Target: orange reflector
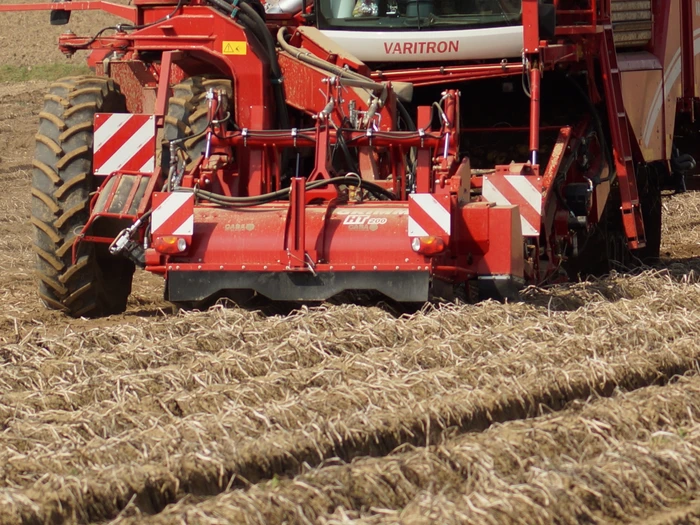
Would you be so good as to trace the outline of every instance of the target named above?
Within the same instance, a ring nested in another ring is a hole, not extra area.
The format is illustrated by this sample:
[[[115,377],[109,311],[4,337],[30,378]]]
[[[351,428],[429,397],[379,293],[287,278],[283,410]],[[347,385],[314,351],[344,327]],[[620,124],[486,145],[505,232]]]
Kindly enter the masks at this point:
[[[187,242],[185,238],[174,236],[161,236],[153,239],[152,247],[158,252],[164,254],[177,254],[185,252],[187,249]]]
[[[423,255],[430,256],[438,254],[444,251],[445,247],[444,241],[440,237],[428,236],[422,237],[414,237],[411,242],[411,246],[414,251]]]

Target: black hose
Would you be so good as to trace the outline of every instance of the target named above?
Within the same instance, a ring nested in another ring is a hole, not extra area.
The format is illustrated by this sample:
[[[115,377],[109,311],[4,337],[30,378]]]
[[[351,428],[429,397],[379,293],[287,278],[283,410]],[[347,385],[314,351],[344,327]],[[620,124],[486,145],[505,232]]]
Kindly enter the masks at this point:
[[[272,36],[265,23],[256,10],[245,1],[239,4],[241,11],[239,16],[244,25],[257,35],[266,48],[268,53],[272,77],[273,91],[275,98],[280,129],[287,129],[291,126],[283,87],[283,77],[277,56],[275,41]]]
[[[408,167],[409,171],[407,183],[407,187],[413,186],[415,178],[417,155],[417,148],[410,148],[408,155]],[[399,114],[408,127],[408,130],[413,132],[417,131],[417,127],[410,114],[404,104],[397,99],[397,106]]]
[[[401,101],[397,100],[397,107],[401,117],[406,123],[408,125],[409,131],[417,131],[417,128],[412,118],[407,109]]]
[[[257,31],[259,36],[267,48],[270,56],[276,55],[275,44],[271,34],[265,23],[256,10],[252,7],[244,0],[239,5],[241,11],[238,16],[243,18],[241,18],[245,25],[249,27],[253,31]],[[278,61],[274,60],[270,65],[274,75],[281,78],[281,72]]]
[[[286,197],[290,194],[292,188],[286,188],[270,193],[256,196],[240,197],[230,197],[199,189],[192,190],[195,194],[217,204],[228,206],[243,207],[253,206],[266,203]],[[319,180],[306,183],[306,190],[310,190],[329,185],[344,185],[360,187],[367,190],[376,195],[383,197],[388,200],[397,200],[396,196],[391,192],[380,186],[371,182],[362,179],[358,176],[357,178],[345,176]]]
[[[217,7],[221,10],[225,12],[230,15],[233,13],[233,7],[230,3],[225,1],[226,0],[208,0],[209,2]]]
[[[262,46],[268,56],[272,78],[271,79],[277,112],[278,120],[278,128],[287,130],[290,126],[289,116],[283,89],[283,79],[277,56],[274,40],[263,20],[254,8],[244,1],[239,4],[240,11],[237,15],[239,21],[256,39]],[[207,0],[211,3],[232,17],[235,9],[230,3],[225,0]]]
[[[587,105],[591,115],[592,115],[596,132],[599,138],[599,141],[609,167],[609,171],[610,175],[604,181],[600,180],[596,182],[606,182],[611,180],[614,169],[614,162],[612,156],[612,152],[608,146],[604,132],[601,119],[599,113],[587,93],[585,93],[580,84],[573,79],[570,75],[566,75],[566,77]]]
[[[341,133],[337,133],[337,143],[340,147],[351,170],[351,171],[355,172],[360,171],[349,149],[345,138]]]
[[[692,170],[696,167],[696,161],[691,155],[687,154],[681,154],[672,156],[671,161],[672,171],[679,173],[686,173]]]

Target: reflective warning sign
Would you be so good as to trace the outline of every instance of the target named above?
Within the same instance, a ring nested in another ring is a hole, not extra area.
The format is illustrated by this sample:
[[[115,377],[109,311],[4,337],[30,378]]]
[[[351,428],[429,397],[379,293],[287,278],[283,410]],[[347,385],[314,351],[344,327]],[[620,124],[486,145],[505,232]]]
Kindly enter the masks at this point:
[[[244,41],[224,41],[222,45],[222,51],[224,55],[247,55],[247,43]]]

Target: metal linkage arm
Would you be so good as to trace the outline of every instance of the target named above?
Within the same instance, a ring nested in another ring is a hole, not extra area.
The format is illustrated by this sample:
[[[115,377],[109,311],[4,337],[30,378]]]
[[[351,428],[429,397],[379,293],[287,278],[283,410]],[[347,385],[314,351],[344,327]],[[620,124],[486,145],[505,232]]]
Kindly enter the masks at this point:
[[[104,1],[98,0],[96,1],[88,1],[68,2],[17,4],[0,5],[0,12],[31,11],[39,11],[43,10],[58,11],[101,10],[125,19],[136,25],[138,19],[136,7],[126,6]]]

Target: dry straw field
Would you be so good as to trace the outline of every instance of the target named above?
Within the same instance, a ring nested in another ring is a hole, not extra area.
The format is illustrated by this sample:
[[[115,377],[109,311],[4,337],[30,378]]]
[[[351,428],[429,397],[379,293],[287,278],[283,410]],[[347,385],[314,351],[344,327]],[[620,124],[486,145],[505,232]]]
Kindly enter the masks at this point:
[[[162,299],[159,279],[139,274],[127,314],[101,320],[72,320],[42,309],[35,294],[29,218],[32,141],[46,81],[0,84],[0,320],[0,523],[377,524],[642,523],[651,525],[700,523],[700,286],[696,272],[700,265],[700,194],[667,197],[663,266],[634,276],[614,275],[601,281],[525,291],[521,303],[445,306],[398,319],[378,308],[332,306],[272,317],[232,308],[215,308],[207,312],[174,313]],[[43,17],[10,15],[15,33],[2,33],[3,42],[40,42],[47,62],[53,60],[50,40],[18,27],[39,27]]]

